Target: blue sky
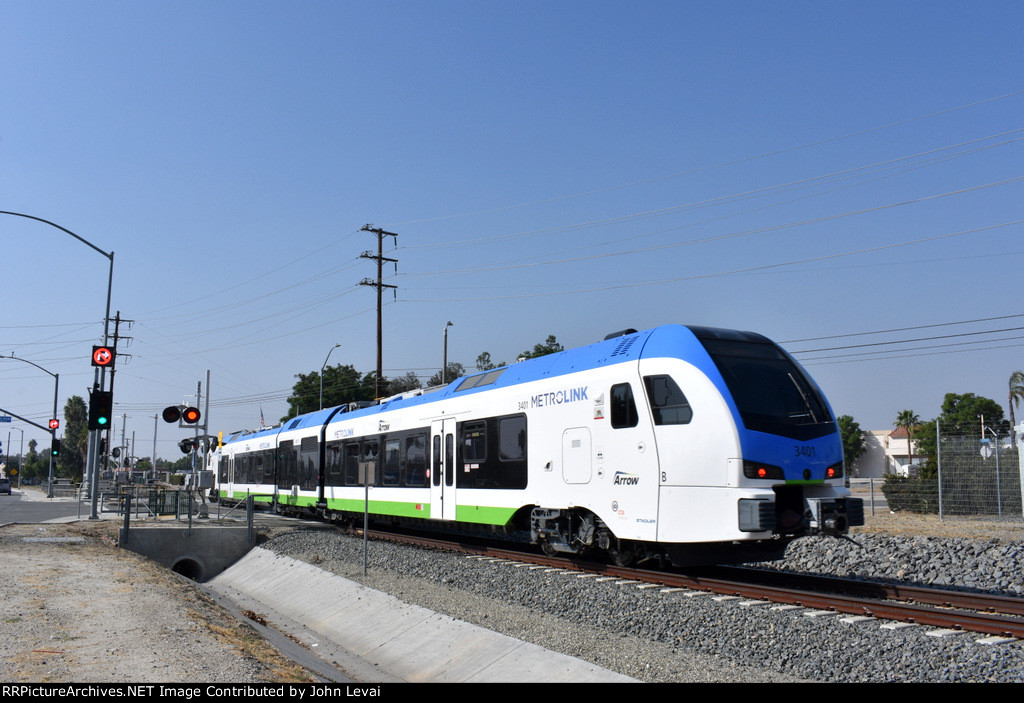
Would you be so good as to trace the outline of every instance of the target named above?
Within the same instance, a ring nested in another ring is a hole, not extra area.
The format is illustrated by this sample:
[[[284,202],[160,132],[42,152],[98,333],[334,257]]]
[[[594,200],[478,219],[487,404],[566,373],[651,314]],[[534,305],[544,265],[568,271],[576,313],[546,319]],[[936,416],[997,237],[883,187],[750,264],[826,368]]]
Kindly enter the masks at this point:
[[[209,368],[212,378],[211,430],[233,430],[280,418],[295,374],[320,369],[326,357],[368,371],[375,367],[375,292],[358,282],[375,275],[374,263],[359,256],[377,245],[364,223],[399,233],[386,270],[384,373],[432,375],[441,365],[442,330],[449,319],[449,358],[471,368],[480,351],[506,362],[551,334],[569,347],[590,343],[617,329],[683,323],[755,330],[785,344],[820,382],[838,414],[851,414],[867,429],[886,429],[903,408],[934,418],[946,392],[973,392],[1006,403],[1007,378],[1024,365],[1024,308],[1020,300],[1024,159],[1024,5],[1018,2],[107,2],[9,1],[0,6],[0,209],[49,219],[115,254],[112,310],[133,321],[116,376],[116,410],[144,456],[151,453],[154,417],[164,406],[190,399]],[[87,355],[101,339],[108,260],[55,228],[21,218],[0,215],[4,288],[0,353],[29,359],[60,375],[60,405],[69,394],[85,395],[93,377]],[[23,363],[0,359],[0,406],[45,424],[52,407],[53,379]],[[182,430],[160,423],[158,455],[175,459]]]

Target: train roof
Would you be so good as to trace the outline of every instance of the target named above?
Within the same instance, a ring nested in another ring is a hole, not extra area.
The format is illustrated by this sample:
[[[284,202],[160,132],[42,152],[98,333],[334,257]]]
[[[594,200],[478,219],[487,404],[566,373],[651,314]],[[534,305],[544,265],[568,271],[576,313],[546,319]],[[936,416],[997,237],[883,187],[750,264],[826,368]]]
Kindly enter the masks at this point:
[[[593,344],[558,352],[458,378],[443,387],[408,392],[384,399],[377,403],[351,403],[321,410],[288,420],[283,426],[250,434],[242,433],[231,437],[227,441],[249,440],[271,434],[305,428],[321,427],[329,420],[338,420],[341,413],[354,418],[374,415],[386,411],[410,407],[503,387],[507,387],[646,358],[674,357],[684,359],[705,371],[718,374],[700,339],[723,339],[772,344],[770,340],[759,334],[734,330],[698,326],[664,325],[643,331],[625,330]]]

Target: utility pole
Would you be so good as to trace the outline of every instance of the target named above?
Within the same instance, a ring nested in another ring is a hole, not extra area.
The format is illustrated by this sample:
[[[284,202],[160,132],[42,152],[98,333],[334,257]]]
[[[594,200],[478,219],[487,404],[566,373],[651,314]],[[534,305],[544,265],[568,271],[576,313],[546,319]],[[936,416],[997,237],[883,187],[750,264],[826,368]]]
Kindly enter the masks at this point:
[[[360,230],[374,233],[378,239],[377,255],[373,255],[371,251],[363,252],[360,258],[367,258],[377,261],[377,277],[375,281],[371,279],[365,279],[359,284],[375,287],[377,292],[377,346],[375,392],[376,399],[383,397],[382,388],[382,290],[386,288],[397,289],[395,285],[384,284],[382,280],[382,269],[384,261],[394,262],[397,273],[397,259],[383,257],[383,241],[386,236],[393,236],[397,246],[397,234],[379,228],[375,228],[370,224],[366,224]]]

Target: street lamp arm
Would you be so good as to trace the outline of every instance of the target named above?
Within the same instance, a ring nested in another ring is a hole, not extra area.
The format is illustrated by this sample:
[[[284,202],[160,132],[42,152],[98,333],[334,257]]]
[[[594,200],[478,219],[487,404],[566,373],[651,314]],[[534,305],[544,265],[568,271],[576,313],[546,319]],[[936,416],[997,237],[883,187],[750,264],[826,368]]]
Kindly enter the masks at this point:
[[[95,250],[112,261],[114,254],[113,252],[108,253],[104,251],[85,239],[71,231],[55,223],[39,217],[22,213],[7,211],[0,211],[0,214],[12,215],[34,220],[50,225],[66,233]]]
[[[26,359],[20,357],[16,357],[13,352],[10,356],[7,356],[0,354],[0,358],[5,358],[17,360],[25,362],[30,364],[34,366],[44,372],[47,373],[57,379],[57,374],[49,371],[36,363]]]

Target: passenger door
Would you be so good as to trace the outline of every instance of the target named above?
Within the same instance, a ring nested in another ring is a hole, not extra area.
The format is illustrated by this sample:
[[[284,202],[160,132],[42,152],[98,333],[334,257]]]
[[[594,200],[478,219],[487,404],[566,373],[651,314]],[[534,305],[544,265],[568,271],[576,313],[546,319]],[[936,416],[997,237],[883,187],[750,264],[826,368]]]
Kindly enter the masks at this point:
[[[431,517],[437,519],[456,520],[456,512],[455,419],[440,419],[431,422],[431,477],[430,481],[431,501]]]

